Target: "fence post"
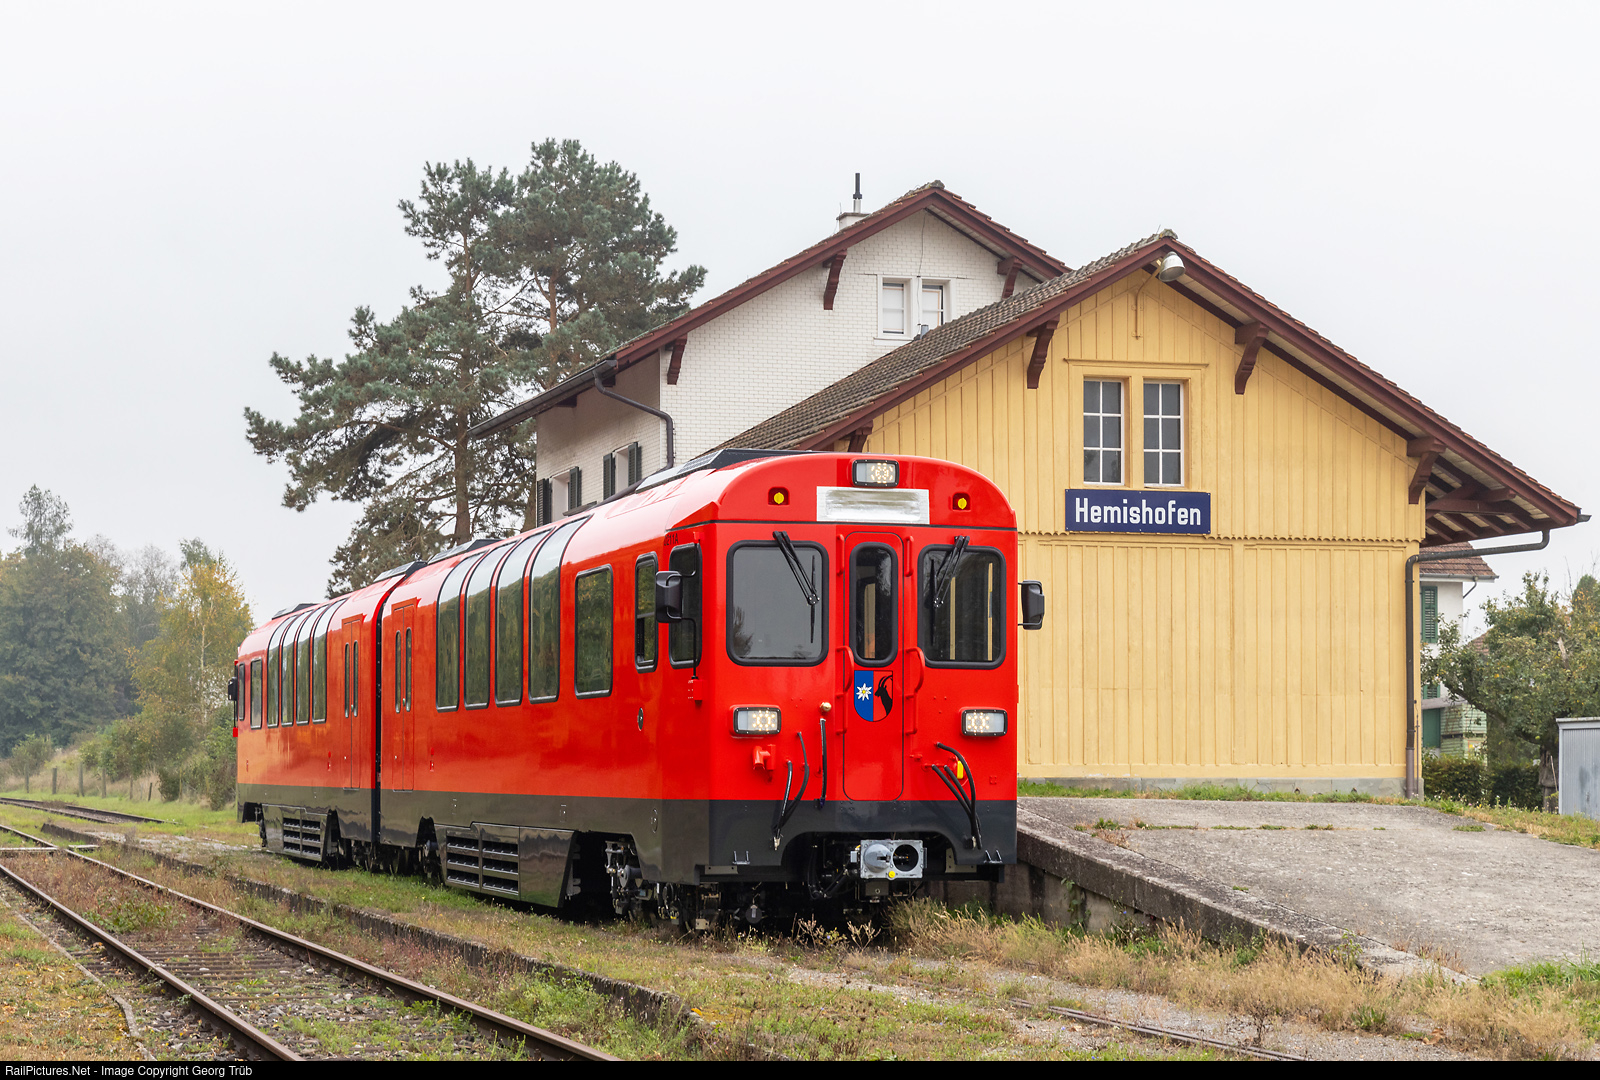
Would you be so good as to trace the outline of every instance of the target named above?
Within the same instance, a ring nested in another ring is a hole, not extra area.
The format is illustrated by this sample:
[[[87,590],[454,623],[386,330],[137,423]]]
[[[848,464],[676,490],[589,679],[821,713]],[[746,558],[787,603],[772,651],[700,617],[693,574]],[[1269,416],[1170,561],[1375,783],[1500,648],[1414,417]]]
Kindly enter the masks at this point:
[[[79,797],[83,797],[84,793],[84,764],[80,759],[78,773],[78,793]]]
[[[51,793],[53,797],[57,795],[58,767],[52,767],[52,778]]]

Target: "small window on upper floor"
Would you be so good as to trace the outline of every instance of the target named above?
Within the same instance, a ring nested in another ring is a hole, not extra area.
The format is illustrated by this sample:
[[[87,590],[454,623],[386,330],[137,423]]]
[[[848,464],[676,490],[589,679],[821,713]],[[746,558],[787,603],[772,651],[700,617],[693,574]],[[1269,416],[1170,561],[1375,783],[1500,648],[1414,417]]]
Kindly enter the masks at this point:
[[[1144,436],[1145,484],[1151,486],[1182,486],[1184,482],[1183,439],[1183,383],[1145,381],[1144,386]]]
[[[904,281],[890,281],[886,280],[881,283],[880,296],[880,335],[903,337],[909,336],[907,322],[907,303],[908,283]]]
[[[919,319],[918,334],[922,333],[924,329],[932,331],[945,323],[947,308],[947,286],[939,283],[925,282],[921,285],[921,314]]]

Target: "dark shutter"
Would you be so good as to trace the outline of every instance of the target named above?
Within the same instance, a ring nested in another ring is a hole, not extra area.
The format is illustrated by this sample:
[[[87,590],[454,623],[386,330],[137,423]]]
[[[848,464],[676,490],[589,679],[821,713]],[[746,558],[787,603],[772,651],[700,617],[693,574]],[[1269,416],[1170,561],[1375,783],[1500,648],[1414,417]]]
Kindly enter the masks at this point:
[[[642,449],[638,441],[628,445],[626,449],[627,457],[627,482],[630,487],[638,483],[642,478]]]
[[[583,505],[581,468],[575,467],[569,471],[568,500],[568,505],[566,509],[570,512],[577,509]]]
[[[1421,590],[1422,610],[1422,640],[1427,643],[1438,643],[1438,586],[1423,586]]]
[[[602,464],[602,498],[609,499],[616,491],[616,454],[609,453],[604,456]]]
[[[549,479],[538,480],[535,507],[535,527],[549,524],[553,519],[553,502],[552,484]]]

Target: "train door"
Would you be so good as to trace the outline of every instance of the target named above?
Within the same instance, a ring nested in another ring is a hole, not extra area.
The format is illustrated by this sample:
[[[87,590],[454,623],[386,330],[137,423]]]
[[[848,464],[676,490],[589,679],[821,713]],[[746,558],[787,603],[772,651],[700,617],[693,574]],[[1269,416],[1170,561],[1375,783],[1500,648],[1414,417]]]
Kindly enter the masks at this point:
[[[359,616],[345,621],[339,632],[340,650],[342,659],[343,709],[347,747],[347,773],[345,786],[353,788],[361,785],[363,771],[359,766],[359,755],[365,741],[358,737],[360,696],[359,632],[362,620]]]
[[[416,605],[413,601],[395,609],[384,623],[388,638],[390,663],[386,666],[392,685],[388,695],[392,704],[393,736],[385,740],[392,748],[394,772],[393,787],[412,791],[416,786],[416,758],[415,721],[412,697],[412,658]]]
[[[878,801],[898,799],[903,788],[903,697],[900,692],[906,648],[905,571],[902,537],[888,532],[854,532],[845,537],[845,687],[852,698],[844,713],[842,785],[847,800]]]

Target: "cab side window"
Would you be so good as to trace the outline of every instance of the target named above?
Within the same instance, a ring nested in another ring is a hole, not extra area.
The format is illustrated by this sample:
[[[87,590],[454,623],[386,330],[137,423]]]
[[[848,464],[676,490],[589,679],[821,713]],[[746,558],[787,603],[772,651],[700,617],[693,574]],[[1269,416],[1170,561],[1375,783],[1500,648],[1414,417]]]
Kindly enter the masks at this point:
[[[669,635],[669,655],[673,666],[687,666],[699,662],[704,629],[701,625],[703,580],[701,550],[697,543],[674,548],[669,559],[669,569],[682,574],[682,609],[684,620],[671,624]]]
[[[249,706],[250,716],[250,728],[255,729],[262,728],[262,687],[263,663],[261,659],[251,660],[250,669]]]
[[[654,583],[658,562],[655,555],[645,555],[637,561],[635,569],[634,636],[634,652],[636,669],[641,672],[653,671],[656,667],[659,645],[659,627],[655,617],[654,596]]]

